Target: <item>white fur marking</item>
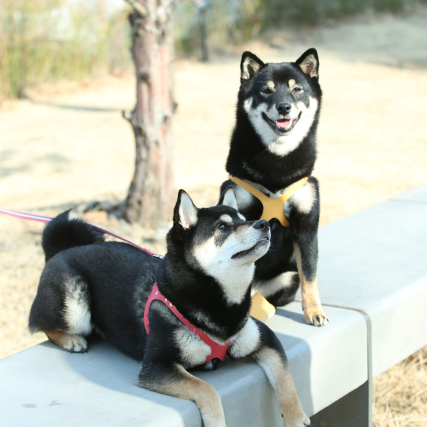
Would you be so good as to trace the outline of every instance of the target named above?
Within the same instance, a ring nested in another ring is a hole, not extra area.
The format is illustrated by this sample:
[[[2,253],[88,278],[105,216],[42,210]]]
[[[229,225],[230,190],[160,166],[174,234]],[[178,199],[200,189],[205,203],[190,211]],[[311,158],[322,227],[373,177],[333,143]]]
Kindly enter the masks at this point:
[[[310,97],[310,103],[308,109],[302,101],[297,103],[297,108],[293,107],[291,111],[292,118],[296,118],[301,112],[301,115],[290,135],[278,136],[267,122],[262,118],[262,113],[266,114],[273,120],[276,118],[277,112],[274,107],[269,111],[266,104],[262,103],[255,109],[251,109],[252,101],[246,105],[247,100],[244,104],[244,108],[248,115],[251,122],[262,141],[269,151],[279,156],[284,156],[297,148],[302,141],[307,135],[313,123],[314,118],[318,108],[318,101],[314,98]]]
[[[243,104],[243,107],[245,111],[249,114],[250,110],[252,105],[253,99],[251,96],[250,98],[246,99]]]
[[[183,359],[184,363],[191,367],[203,363],[210,354],[212,349],[195,334],[186,328],[181,327],[174,332],[174,338],[175,342],[180,350],[182,360]]]
[[[292,206],[295,206],[298,211],[307,215],[311,210],[316,199],[316,195],[314,187],[311,183],[307,182],[302,188],[295,192],[289,200]]]
[[[65,297],[64,318],[69,328],[67,332],[70,334],[83,335],[89,335],[92,329],[91,318],[91,313],[89,308],[87,291],[86,289],[87,285],[79,279],[71,278],[70,281],[65,284]]]
[[[227,214],[222,214],[224,215],[221,215],[219,219],[229,224],[233,224],[233,221],[231,217]]]
[[[310,104],[308,108],[300,101],[297,105],[302,114],[290,135],[278,137],[278,139],[268,146],[269,151],[279,156],[284,156],[297,148],[302,141],[307,135],[313,123],[314,118],[318,108],[318,101],[315,99],[310,97]]]
[[[237,358],[244,357],[250,354],[258,347],[260,335],[259,330],[255,322],[252,318],[248,318],[247,322],[240,332],[232,339],[230,344],[229,351],[230,355]]]
[[[215,278],[222,288],[226,299],[230,305],[241,303],[251,282],[252,282],[255,268],[254,262],[268,251],[268,245],[264,245],[254,250],[246,256],[241,258],[231,258],[237,253],[254,247],[259,240],[259,231],[249,226],[247,229],[241,229],[229,236],[221,246],[217,246],[215,242],[215,237],[213,236],[195,249],[193,254],[205,273]]]
[[[277,276],[272,279],[260,282],[253,282],[253,289],[259,291],[264,297],[268,297],[283,289],[290,287],[294,281],[296,276],[298,276],[298,272],[286,272]]]

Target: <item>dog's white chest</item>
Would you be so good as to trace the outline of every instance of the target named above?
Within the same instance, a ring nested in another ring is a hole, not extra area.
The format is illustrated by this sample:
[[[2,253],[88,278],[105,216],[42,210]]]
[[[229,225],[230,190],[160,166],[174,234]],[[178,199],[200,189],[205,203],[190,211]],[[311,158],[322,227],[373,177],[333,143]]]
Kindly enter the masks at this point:
[[[185,327],[181,327],[175,331],[174,336],[174,340],[176,344],[179,348],[181,357],[185,365],[191,366],[195,366],[203,363],[210,354],[212,349],[195,334]]]

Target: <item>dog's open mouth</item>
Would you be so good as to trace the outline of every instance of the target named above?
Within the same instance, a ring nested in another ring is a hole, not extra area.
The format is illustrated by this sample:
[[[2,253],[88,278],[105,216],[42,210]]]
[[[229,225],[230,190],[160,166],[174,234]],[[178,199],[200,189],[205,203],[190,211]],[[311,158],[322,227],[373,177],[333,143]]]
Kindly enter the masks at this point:
[[[273,120],[268,117],[267,114],[263,113],[262,115],[265,121],[272,127],[275,132],[281,135],[289,134],[293,129],[298,121],[301,115],[301,111],[298,116],[294,119],[283,119]]]
[[[232,256],[231,258],[234,259],[245,257],[247,255],[248,255],[256,249],[267,244],[269,244],[270,240],[270,236],[266,235],[251,248],[237,253]]]

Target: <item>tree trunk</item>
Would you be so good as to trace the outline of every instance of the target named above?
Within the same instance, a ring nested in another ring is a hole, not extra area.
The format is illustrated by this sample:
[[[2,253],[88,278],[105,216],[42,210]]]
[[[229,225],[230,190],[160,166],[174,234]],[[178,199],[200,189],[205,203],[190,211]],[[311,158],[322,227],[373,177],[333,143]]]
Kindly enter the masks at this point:
[[[165,221],[170,221],[172,217],[173,187],[172,152],[172,140],[171,123],[174,106],[172,90],[171,66],[172,54],[171,21],[172,8],[167,0],[137,0],[130,2],[135,9],[129,16],[129,21],[132,28],[132,53],[136,75],[136,105],[132,112],[124,113],[124,117],[130,121],[134,132],[136,145],[135,172],[127,195],[125,215],[127,220],[154,227]]]

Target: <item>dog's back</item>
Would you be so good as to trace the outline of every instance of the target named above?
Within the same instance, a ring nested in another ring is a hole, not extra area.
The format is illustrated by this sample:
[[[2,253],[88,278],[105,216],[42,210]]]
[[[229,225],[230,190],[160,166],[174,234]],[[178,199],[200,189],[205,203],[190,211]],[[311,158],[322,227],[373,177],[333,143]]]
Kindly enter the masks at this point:
[[[42,243],[47,262],[41,276],[38,291],[30,312],[29,325],[31,332],[44,331],[49,339],[61,347],[72,352],[87,352],[87,343],[84,337],[91,333],[94,325],[102,325],[104,334],[114,331],[108,339],[132,356],[140,353],[145,341],[143,330],[136,323],[132,329],[134,334],[139,334],[132,339],[123,339],[130,322],[137,323],[141,313],[136,311],[143,311],[149,292],[155,280],[155,273],[157,266],[161,261],[128,244],[116,242],[105,242],[103,233],[81,219],[70,219],[67,211],[54,219],[45,229]],[[127,319],[124,323],[117,322],[122,313],[126,313]],[[136,345],[124,345],[122,341]],[[125,326],[112,325],[116,322]],[[135,302],[130,308],[129,301]]]

